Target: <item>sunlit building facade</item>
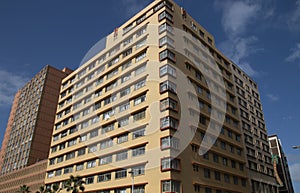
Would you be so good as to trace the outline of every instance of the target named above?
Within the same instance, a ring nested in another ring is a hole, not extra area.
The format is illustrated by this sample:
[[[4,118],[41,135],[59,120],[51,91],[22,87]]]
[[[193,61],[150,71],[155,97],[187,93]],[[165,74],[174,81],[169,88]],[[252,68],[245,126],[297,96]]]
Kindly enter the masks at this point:
[[[248,163],[244,146],[243,134],[232,64],[215,46],[214,38],[182,8],[170,0],[156,0],[96,44],[88,53],[82,65],[62,81],[60,94],[53,131],[45,182],[48,187],[56,183],[62,187],[71,174],[81,176],[85,182],[85,192],[110,193],[124,193],[133,192],[137,193],[152,192],[227,193],[250,192],[250,181],[247,168]]]

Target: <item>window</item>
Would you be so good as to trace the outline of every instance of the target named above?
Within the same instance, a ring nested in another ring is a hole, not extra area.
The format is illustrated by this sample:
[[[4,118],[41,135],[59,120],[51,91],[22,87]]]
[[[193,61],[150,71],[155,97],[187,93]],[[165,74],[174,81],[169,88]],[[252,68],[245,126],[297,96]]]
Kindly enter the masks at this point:
[[[98,175],[98,178],[97,182],[110,181],[111,179],[111,173],[109,172],[107,173],[106,173]]]
[[[117,142],[118,144],[128,141],[128,134],[123,134],[125,135],[122,135],[118,137],[117,138]]]
[[[145,173],[145,165],[142,165],[138,166],[132,167],[131,171],[132,171],[134,176],[144,175]]]
[[[210,169],[206,168],[204,168],[204,177],[206,178],[210,178]]]
[[[167,19],[170,21],[173,21],[173,16],[167,12],[165,11],[164,11],[158,15],[158,20],[160,21],[166,18]]]
[[[87,164],[87,169],[92,168],[96,166],[96,160],[90,160],[92,161],[88,161]]]
[[[160,68],[160,77],[164,76],[165,75],[170,75],[174,77],[176,77],[176,69],[171,66],[172,65],[167,64],[161,67]]]
[[[146,14],[143,15],[136,20],[136,23],[137,25],[144,21],[146,18]]]
[[[137,90],[142,87],[145,86],[146,80],[143,80],[135,84],[134,88],[136,89],[134,90]]]
[[[170,91],[175,93],[177,92],[176,89],[176,84],[168,80],[166,81],[165,81],[161,83],[160,84],[160,91],[161,93],[166,91]]]
[[[230,183],[230,178],[228,174],[224,174],[224,180],[226,183]]]
[[[147,26],[145,26],[143,27],[136,32],[136,37],[138,37],[142,35],[146,32]],[[147,17],[146,16],[145,14],[142,18],[139,19],[145,18],[144,19]]]
[[[123,52],[123,58],[131,54],[132,52],[132,48],[129,48],[129,49]]]
[[[219,161],[219,156],[218,155],[214,153],[213,156],[213,161],[216,163],[220,162]]]
[[[95,144],[88,147],[88,153],[92,153],[97,151],[97,144]]]
[[[80,142],[83,142],[87,140],[87,135],[84,135],[80,137]]]
[[[237,176],[233,176],[233,183],[236,185],[238,185],[238,177]]]
[[[123,127],[129,124],[129,117],[127,117],[120,119],[118,122],[118,128]]]
[[[83,111],[82,115],[85,116],[89,114],[90,113],[90,109],[89,108],[84,110]]]
[[[136,186],[135,188],[134,186],[134,190],[133,193],[145,193],[145,187],[143,186]]]
[[[113,109],[115,108],[111,109],[103,113],[103,120],[107,120],[112,116],[115,114],[115,109]]]
[[[75,133],[78,129],[77,127],[72,127],[71,129],[70,127],[69,134]]]
[[[168,109],[175,110],[176,112],[177,108],[177,101],[174,100],[170,98],[167,98],[160,101],[160,110],[163,111]]]
[[[162,149],[172,148],[178,150],[179,148],[179,139],[176,138],[171,136],[166,137],[162,138],[161,139],[161,149]]]
[[[160,34],[166,31],[172,34],[173,34],[174,29],[173,28],[173,27],[166,23],[165,23],[159,26],[159,34]]]
[[[108,87],[107,85],[105,89],[106,91],[107,92],[111,90],[116,87],[117,87],[118,83],[119,82],[115,81],[114,82],[108,85]]]
[[[132,36],[128,38],[129,39],[124,40],[123,45],[124,47],[131,43],[133,41],[133,37]]]
[[[68,141],[68,147],[75,145],[77,141],[77,139],[73,139],[73,140]]]
[[[90,177],[86,177],[86,182],[84,183],[89,184],[93,184],[94,182],[94,176],[88,176]]]
[[[221,181],[221,176],[220,172],[216,171],[215,172],[215,180]]]
[[[212,193],[212,189],[207,187],[205,189],[205,193]]]
[[[101,84],[103,81],[104,79],[105,78],[101,77],[97,79],[96,84],[97,85]],[[98,94],[97,96],[99,96]]]
[[[91,124],[94,124],[99,122],[100,120],[99,114],[98,116],[92,118],[91,120]],[[98,136],[98,131],[97,134]],[[99,102],[99,104],[100,104],[100,103]],[[97,104],[96,103],[96,105],[97,105]],[[100,108],[100,107],[99,106],[99,108]]]
[[[176,119],[172,117],[168,116],[167,117],[161,118],[160,121],[160,128],[163,129],[169,128],[173,129],[177,129],[179,124],[179,121]]]
[[[159,39],[159,46],[161,47],[165,45],[171,46],[172,47],[173,46],[174,48],[174,40],[168,36],[165,36]]]
[[[180,193],[180,182],[171,180],[166,180],[168,181],[162,181],[162,192],[165,193],[173,192]]]
[[[118,62],[119,62],[119,56],[116,57],[109,62],[108,63],[108,67],[111,67],[112,66]]]
[[[108,155],[108,156],[103,157],[99,159],[99,164],[102,165],[107,164],[112,162],[112,155]]]
[[[96,129],[90,132],[90,138],[92,138],[98,136],[98,129]]]
[[[115,173],[115,177],[116,179],[123,178],[127,177],[127,169],[123,169],[123,170],[116,171]]]
[[[242,178],[241,180],[242,186],[246,187],[246,179]]]
[[[129,94],[130,92],[130,87],[126,88],[124,90],[120,91],[120,98],[125,96]]]
[[[195,164],[193,164],[193,171],[198,172],[199,172],[199,166]]]
[[[110,124],[106,126],[103,127],[101,131],[101,134],[107,133],[108,132],[114,130],[114,123]]]
[[[81,164],[76,165],[76,171],[79,171],[84,169],[84,164],[83,163]]]
[[[47,177],[50,178],[52,178],[54,175],[54,171],[50,172],[49,171]]]
[[[60,176],[62,173],[62,169],[58,169],[55,173],[55,176]]]
[[[194,184],[194,191],[196,192],[200,192],[200,185],[198,184]]]
[[[64,157],[65,156],[59,156],[61,157],[57,157],[57,163],[59,163],[63,161]]]
[[[207,151],[204,155],[203,153],[203,158],[209,160],[209,153]]]
[[[57,146],[53,146],[55,147],[51,147],[51,152],[53,153],[57,151]]]
[[[139,137],[145,136],[145,128],[141,128],[143,129],[139,129],[137,130],[132,132],[132,139],[141,138]]]
[[[114,146],[113,145],[113,140],[111,139],[110,139],[100,142],[100,149],[104,149],[110,147]]]
[[[81,129],[83,129],[89,126],[89,120],[86,121],[81,124]]]
[[[132,150],[132,157],[141,156],[139,155],[144,155],[145,153],[145,146],[141,147],[140,147],[133,149]]]
[[[116,154],[116,161],[119,161],[127,159],[128,155],[127,151],[123,151],[125,152],[120,152]]]
[[[171,169],[180,170],[180,161],[178,159],[172,158],[165,158],[161,160],[161,169],[163,170],[167,170]]]
[[[126,188],[118,188],[120,189],[116,189],[115,188],[114,193],[126,193]]]
[[[138,62],[145,58],[146,56],[146,52],[144,52],[140,54],[136,57],[136,62]]]
[[[75,151],[73,152],[67,153],[66,156],[66,160],[67,160],[71,159],[75,157]]]
[[[49,165],[54,165],[55,163],[55,159],[50,159],[49,161]]]
[[[222,141],[221,142],[221,148],[225,150],[226,150],[226,143]]]
[[[66,137],[68,133],[67,132],[67,131],[65,131],[61,133],[61,138],[65,137],[65,135]]]
[[[135,106],[145,101],[146,99],[146,94],[143,95],[138,97],[134,99],[134,106]]]
[[[142,47],[146,44],[146,39],[147,38],[143,39],[136,44],[136,50]]]
[[[65,149],[65,143],[63,143],[59,145],[59,150]]]
[[[57,141],[59,139],[59,135],[54,135],[53,137],[53,141]]]
[[[72,173],[73,171],[73,166],[69,166],[69,167],[64,168],[64,174]]]
[[[135,76],[139,75],[140,74],[146,70],[146,64],[142,65],[135,70]]]
[[[224,157],[223,156],[222,161],[223,165],[226,166],[228,165],[228,159]]]
[[[169,59],[174,62],[176,61],[175,54],[172,52],[168,50],[165,50],[159,53],[159,60],[162,61],[166,59]]]
[[[146,115],[145,110],[140,112],[139,112],[133,115],[133,119],[134,121],[138,121],[144,119]]]
[[[107,80],[111,78],[117,74],[118,72],[118,68],[115,69],[109,73],[107,75]]]

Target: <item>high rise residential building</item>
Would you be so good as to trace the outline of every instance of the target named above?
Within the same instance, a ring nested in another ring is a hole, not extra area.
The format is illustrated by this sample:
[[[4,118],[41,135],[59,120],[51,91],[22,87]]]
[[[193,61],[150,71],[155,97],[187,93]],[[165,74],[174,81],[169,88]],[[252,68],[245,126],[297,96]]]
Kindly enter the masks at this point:
[[[272,154],[274,170],[276,178],[280,185],[279,189],[279,193],[294,193],[294,191],[288,165],[288,162],[283,150],[281,142],[277,135],[270,135],[268,138]]]
[[[41,160],[47,159],[48,155],[54,122],[61,80],[72,71],[68,69],[58,70],[48,65],[47,65],[27,83],[26,83],[24,87],[19,90],[15,96],[2,145],[1,170],[1,176],[31,165]]]
[[[233,72],[233,76],[236,93],[241,121],[243,135],[245,146],[245,151],[248,171],[251,189],[252,192],[274,192],[277,188],[278,184],[274,177],[274,173],[272,161],[271,152],[269,146],[266,124],[265,124],[260,97],[257,84],[244,72],[236,65],[232,63]]]
[[[81,176],[85,181],[85,192],[113,193],[176,192],[226,193],[255,192],[251,190],[253,176],[248,177],[248,167],[249,163],[245,147],[240,112],[239,98],[236,89],[234,66],[215,46],[214,38],[183,9],[171,0],[156,0],[103,39],[88,53],[84,63],[75,71],[63,79],[53,131],[45,182],[48,187],[56,183],[62,187],[71,174]],[[277,192],[270,163],[262,173],[265,192]],[[269,150],[265,149],[264,155],[270,156]],[[264,127],[262,134],[266,133]]]

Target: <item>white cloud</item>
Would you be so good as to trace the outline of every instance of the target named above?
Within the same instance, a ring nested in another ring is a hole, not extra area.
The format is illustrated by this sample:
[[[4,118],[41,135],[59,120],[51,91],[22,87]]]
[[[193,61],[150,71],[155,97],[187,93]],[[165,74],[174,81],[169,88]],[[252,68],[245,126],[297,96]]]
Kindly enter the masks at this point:
[[[229,35],[235,35],[240,34],[244,32],[247,26],[251,21],[251,19],[257,17],[260,9],[260,5],[258,4],[250,3],[246,1],[228,1],[224,3],[221,3],[219,1],[217,6],[221,6],[222,14],[222,24],[224,29],[227,33]]]
[[[291,53],[285,60],[288,62],[292,62],[298,59],[300,59],[300,43],[298,43],[295,45],[297,46],[291,49]]]
[[[123,4],[125,10],[126,16],[132,16],[145,7],[145,6],[149,1],[132,0],[122,0],[122,4]]]
[[[258,73],[257,71],[253,69],[251,65],[247,63],[241,63],[237,65],[244,71],[244,72],[251,77],[256,77],[259,75],[259,71]]]
[[[227,40],[221,43],[220,46],[221,51],[225,53],[231,60],[242,68],[248,75],[253,76],[257,76],[259,73],[245,60],[249,56],[263,50],[256,45],[258,41],[257,37],[253,35],[244,35],[248,33],[249,24],[253,23],[257,18],[262,17],[267,18],[271,17],[274,13],[274,8],[268,9],[268,13],[262,13],[262,8],[265,5],[260,1],[237,1],[229,0],[227,1],[215,1],[215,7],[222,11],[222,20],[221,18],[223,28],[227,35]]]
[[[240,37],[231,38],[226,41],[222,42],[220,45],[220,49],[236,63],[240,63],[240,62],[251,54],[256,53],[263,50],[257,47],[256,47],[255,43],[256,43],[258,39],[254,36],[244,38]]]
[[[289,116],[284,116],[281,118],[285,121],[289,121],[293,119],[293,116],[287,115]]]
[[[29,79],[21,75],[14,74],[10,72],[4,70],[0,70],[0,107],[3,106],[7,106],[11,105],[11,103],[17,90],[21,88],[28,80]]]
[[[291,30],[295,30],[300,29],[300,0],[297,0],[295,4],[295,9],[289,16],[287,21],[288,23],[288,25]]]
[[[279,99],[279,97],[273,94],[267,94],[267,97],[272,101],[278,101]]]
[[[298,182],[300,182],[300,171],[299,173],[300,169],[300,163],[297,163],[289,165],[289,168],[293,181]]]
[[[246,59],[249,55],[257,53],[263,50],[264,49],[259,48],[255,45],[258,40],[258,38],[254,36],[244,38],[240,37],[232,37],[225,41],[220,44],[220,48],[222,52],[226,55],[235,63],[239,66],[249,75],[253,77],[259,75],[259,71],[258,73],[249,63],[245,61]]]

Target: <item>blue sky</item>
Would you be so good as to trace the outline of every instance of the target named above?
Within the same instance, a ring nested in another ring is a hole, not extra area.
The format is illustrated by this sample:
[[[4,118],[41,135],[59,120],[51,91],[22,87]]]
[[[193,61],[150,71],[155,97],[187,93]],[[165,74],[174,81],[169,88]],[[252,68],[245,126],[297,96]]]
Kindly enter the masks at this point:
[[[184,6],[188,13],[193,17],[215,37],[217,47],[252,76],[259,86],[266,121],[269,134],[277,134],[281,140],[290,165],[295,190],[300,192],[300,149],[294,150],[291,146],[300,144],[300,132],[298,122],[300,118],[299,108],[300,90],[300,0],[255,0],[251,1],[225,0],[206,1],[202,0],[177,0],[176,2]],[[26,1],[4,0],[0,2],[0,141],[2,141],[10,109],[12,99],[17,89],[21,87],[42,68],[47,64],[60,68],[65,66],[76,69],[86,53],[94,44],[123,23],[135,13],[148,4],[151,0],[113,0],[107,1],[91,0],[87,1],[71,0],[36,1],[30,0]]]

